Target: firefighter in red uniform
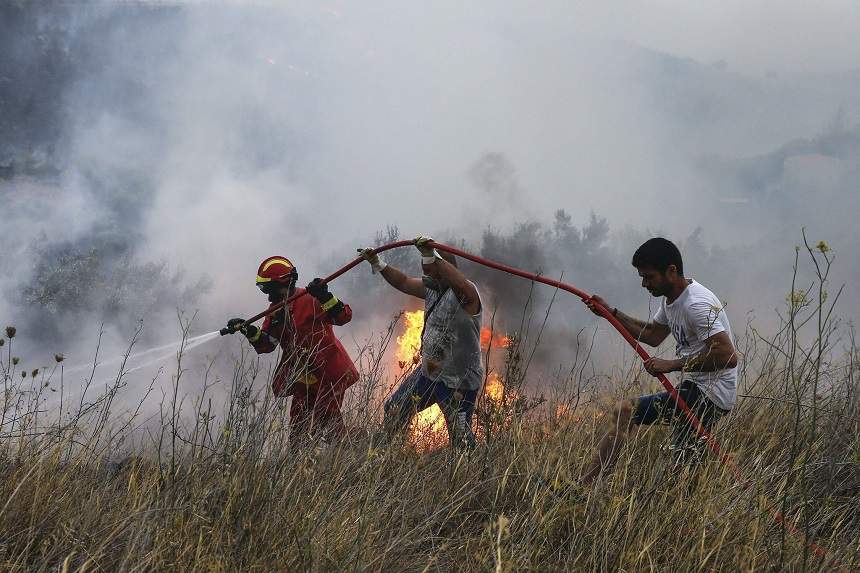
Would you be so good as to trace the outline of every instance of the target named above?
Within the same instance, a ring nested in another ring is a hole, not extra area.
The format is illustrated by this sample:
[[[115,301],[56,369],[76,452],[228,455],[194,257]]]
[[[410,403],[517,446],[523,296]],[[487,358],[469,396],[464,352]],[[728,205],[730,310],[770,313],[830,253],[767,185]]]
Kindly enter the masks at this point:
[[[282,353],[272,384],[275,397],[293,396],[290,412],[291,434],[308,433],[316,428],[324,428],[339,435],[345,431],[341,407],[346,389],[358,380],[358,373],[349,355],[334,334],[332,326],[347,324],[353,316],[350,307],[337,299],[319,277],[315,279],[304,289],[296,289],[298,274],[294,265],[286,257],[274,256],[262,261],[255,283],[274,305],[295,294],[306,292],[311,296],[300,296],[281,309],[266,317],[261,328],[245,323],[243,319],[235,318],[227,322],[230,332],[240,331],[247,337],[257,353],[270,353],[280,346]]]

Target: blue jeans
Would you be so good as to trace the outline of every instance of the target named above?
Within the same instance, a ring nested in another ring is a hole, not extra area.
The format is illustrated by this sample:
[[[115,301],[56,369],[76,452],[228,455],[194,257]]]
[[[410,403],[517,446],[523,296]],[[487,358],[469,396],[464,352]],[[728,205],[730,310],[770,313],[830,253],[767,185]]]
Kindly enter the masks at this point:
[[[633,422],[640,425],[667,424],[673,428],[673,437],[672,446],[677,449],[694,448],[704,452],[704,444],[698,438],[698,432],[689,421],[684,413],[677,405],[668,392],[662,392],[640,397],[633,418]],[[715,405],[699,388],[693,381],[685,380],[676,389],[681,398],[685,401],[705,429],[710,433],[718,421],[729,412]]]
[[[477,390],[458,390],[447,387],[444,383],[432,381],[423,374],[420,368],[416,369],[408,375],[390,398],[384,403],[384,423],[387,430],[392,433],[404,431],[414,415],[434,405],[438,405],[444,416],[451,445],[457,447],[473,447],[476,442],[471,422],[477,400]]]

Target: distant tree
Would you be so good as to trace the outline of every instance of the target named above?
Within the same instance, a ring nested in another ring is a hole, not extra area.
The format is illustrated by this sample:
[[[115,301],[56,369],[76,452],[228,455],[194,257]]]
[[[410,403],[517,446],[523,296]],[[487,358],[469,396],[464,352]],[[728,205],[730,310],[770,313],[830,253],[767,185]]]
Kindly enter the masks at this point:
[[[34,248],[36,265],[17,298],[23,306],[23,316],[45,340],[58,339],[63,335],[56,329],[67,319],[78,317],[87,320],[95,320],[127,329],[133,328],[140,319],[154,316],[161,312],[191,308],[211,287],[210,281],[203,277],[189,283],[181,270],[171,270],[166,263],[148,262],[136,262],[128,251],[119,255],[94,247],[85,247],[71,243],[63,243]]]

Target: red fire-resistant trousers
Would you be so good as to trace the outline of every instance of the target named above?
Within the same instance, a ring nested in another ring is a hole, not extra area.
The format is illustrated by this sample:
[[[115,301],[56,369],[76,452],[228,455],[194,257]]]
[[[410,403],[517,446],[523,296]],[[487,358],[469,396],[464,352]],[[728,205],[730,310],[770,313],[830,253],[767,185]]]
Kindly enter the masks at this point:
[[[322,382],[312,385],[296,384],[293,389],[290,411],[290,424],[291,436],[304,436],[311,432],[322,430],[336,436],[341,436],[344,432],[344,423],[341,409],[347,385],[341,382]]]

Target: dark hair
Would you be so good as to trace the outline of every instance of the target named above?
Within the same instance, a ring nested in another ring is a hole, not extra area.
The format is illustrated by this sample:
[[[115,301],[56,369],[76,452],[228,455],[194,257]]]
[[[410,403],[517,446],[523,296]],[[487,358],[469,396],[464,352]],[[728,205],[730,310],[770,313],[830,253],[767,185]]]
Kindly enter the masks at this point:
[[[637,268],[652,268],[662,273],[666,271],[670,265],[675,265],[677,270],[678,274],[683,276],[683,264],[681,254],[678,248],[670,241],[661,237],[656,237],[650,239],[641,245],[636,251],[633,256],[632,265]]]

